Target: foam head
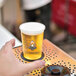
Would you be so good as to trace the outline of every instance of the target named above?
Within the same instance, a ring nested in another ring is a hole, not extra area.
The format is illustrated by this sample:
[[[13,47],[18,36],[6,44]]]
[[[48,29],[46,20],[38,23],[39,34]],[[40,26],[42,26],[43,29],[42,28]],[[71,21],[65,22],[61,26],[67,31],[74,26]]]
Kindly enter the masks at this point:
[[[19,28],[20,28],[21,32],[28,35],[37,35],[42,33],[42,31],[43,33],[45,29],[45,25],[41,23],[35,22],[29,22],[21,24]]]

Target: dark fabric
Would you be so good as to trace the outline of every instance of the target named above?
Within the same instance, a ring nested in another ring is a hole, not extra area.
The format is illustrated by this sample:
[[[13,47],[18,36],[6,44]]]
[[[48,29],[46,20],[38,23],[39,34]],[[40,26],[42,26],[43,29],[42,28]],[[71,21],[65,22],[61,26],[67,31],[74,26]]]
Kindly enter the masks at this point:
[[[35,22],[39,22],[43,23],[46,27],[45,33],[44,37],[48,39],[50,39],[50,34],[51,36],[49,28],[50,21],[50,17],[51,11],[50,12],[51,8],[51,4],[50,3],[40,8],[33,10],[25,10],[25,18],[27,22],[31,22],[31,21]]]

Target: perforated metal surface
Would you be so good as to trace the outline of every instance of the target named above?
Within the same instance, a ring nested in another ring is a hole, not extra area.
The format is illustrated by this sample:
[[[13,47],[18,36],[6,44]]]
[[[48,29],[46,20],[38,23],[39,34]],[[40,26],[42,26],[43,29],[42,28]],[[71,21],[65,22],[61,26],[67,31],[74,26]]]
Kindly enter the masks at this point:
[[[43,42],[43,48],[44,58],[41,60],[44,60],[46,63],[46,65],[52,65],[53,64],[58,65],[62,65],[67,67],[71,70],[71,74],[76,73],[76,60],[74,59],[70,56],[64,52],[59,48],[52,43],[45,39]],[[29,63],[29,61],[26,61],[21,58],[22,48],[22,46],[20,46],[13,49],[15,55],[19,60],[20,61],[24,63]],[[41,71],[39,70],[35,70],[27,74],[27,76],[41,76]]]

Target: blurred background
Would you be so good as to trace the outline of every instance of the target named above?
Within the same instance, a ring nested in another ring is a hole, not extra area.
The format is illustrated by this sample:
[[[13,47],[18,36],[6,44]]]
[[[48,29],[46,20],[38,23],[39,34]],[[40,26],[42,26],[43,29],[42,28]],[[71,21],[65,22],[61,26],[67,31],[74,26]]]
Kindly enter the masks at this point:
[[[4,41],[8,40],[11,36],[11,35],[16,38],[18,43],[18,44],[16,45],[21,44],[21,39],[19,27],[20,25],[21,24],[25,22],[40,22],[44,24],[45,24],[46,28],[44,38],[46,38],[62,49],[74,58],[76,58],[76,0],[0,0],[0,41],[2,41],[4,38]],[[1,45],[4,43],[2,42],[0,42],[0,46]],[[4,34],[8,33],[7,34],[7,35]]]

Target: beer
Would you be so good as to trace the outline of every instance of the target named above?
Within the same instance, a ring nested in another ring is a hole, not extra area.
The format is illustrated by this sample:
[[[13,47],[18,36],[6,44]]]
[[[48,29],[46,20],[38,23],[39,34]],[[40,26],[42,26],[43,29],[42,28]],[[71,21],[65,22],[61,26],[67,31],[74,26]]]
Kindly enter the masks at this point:
[[[31,60],[35,60],[40,58],[42,54],[42,45],[44,32],[45,26],[43,24],[35,22],[27,22],[29,23],[25,23],[20,26],[21,32],[22,41],[23,47],[23,56],[27,59]]]

